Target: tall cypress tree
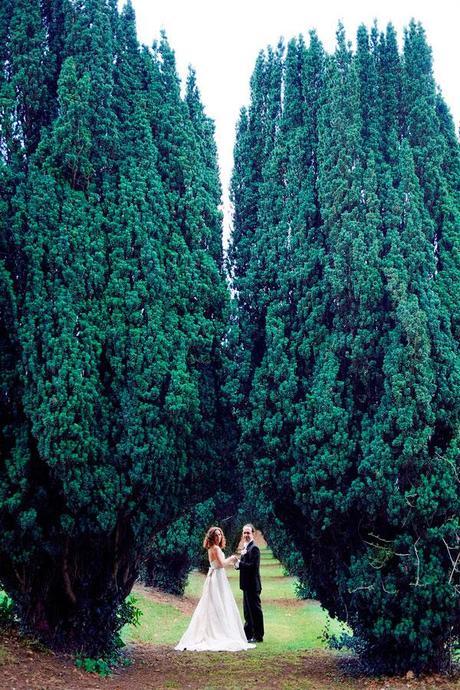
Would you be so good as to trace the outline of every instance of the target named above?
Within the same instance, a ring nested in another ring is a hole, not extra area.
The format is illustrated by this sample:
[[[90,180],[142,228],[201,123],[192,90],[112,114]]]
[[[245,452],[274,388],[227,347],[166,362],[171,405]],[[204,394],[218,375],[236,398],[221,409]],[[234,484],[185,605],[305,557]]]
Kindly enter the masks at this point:
[[[190,387],[185,402],[191,411],[191,400],[196,399],[196,417],[193,427],[188,422],[180,426],[189,430],[187,453],[194,457],[204,479],[208,472],[208,462],[214,461],[216,469],[216,479],[220,471],[226,472],[227,463],[222,460],[229,457],[228,433],[219,431],[220,424],[226,425],[226,401],[210,392],[220,390],[223,380],[222,342],[224,337],[224,322],[227,305],[227,289],[223,271],[222,246],[220,236],[222,219],[216,204],[218,194],[217,169],[209,122],[199,118],[201,106],[197,92],[192,96],[189,88],[188,102],[181,99],[173,52],[163,35],[148,67],[150,73],[160,75],[156,86],[152,85],[150,100],[153,131],[159,154],[158,167],[165,191],[166,201],[171,219],[169,240],[176,253],[166,258],[171,288],[170,306],[177,311],[176,336],[181,342],[176,351],[178,375],[188,378]],[[203,463],[206,454],[212,449],[212,458]],[[204,407],[199,409],[198,400]]]
[[[45,30],[42,21],[39,2],[21,2],[6,2],[3,9],[5,18],[9,16],[7,36],[4,44],[6,72],[9,82],[15,91],[15,125],[24,150],[29,154],[37,147],[41,127],[50,121],[50,105],[48,97],[48,86],[47,71],[49,67]]]
[[[281,103],[282,63],[283,47],[281,43],[276,52],[269,49],[266,55],[260,52],[251,80],[251,103],[248,111],[241,110],[235,147],[235,165],[231,182],[231,196],[234,208],[232,236],[228,253],[239,305],[238,332],[235,338],[235,356],[239,373],[232,374],[239,383],[234,399],[235,404],[245,407],[255,369],[261,361],[264,351],[264,328],[267,306],[270,299],[267,293],[273,288],[274,275],[268,254],[271,250],[263,246],[264,236],[260,223],[264,169],[269,160],[272,148],[275,144]],[[258,270],[258,251],[263,251],[260,260],[271,284],[266,290],[255,278]]]
[[[191,282],[189,296],[194,302],[198,284],[203,291],[203,301],[191,309],[196,312],[196,326],[190,322],[189,328],[197,328],[198,336],[193,354],[202,404],[202,429],[193,428],[190,442],[196,449],[189,452],[202,455],[203,440],[215,448],[213,476],[207,479],[210,486],[218,488],[220,476],[223,491],[215,493],[214,500],[196,504],[194,510],[154,536],[143,570],[143,577],[146,583],[174,593],[183,593],[189,571],[200,561],[203,533],[209,520],[219,521],[233,513],[238,484],[232,472],[232,457],[236,443],[236,430],[230,411],[228,395],[225,391],[228,365],[228,358],[221,345],[224,334],[222,327],[222,316],[227,317],[227,300],[223,269],[221,194],[213,122],[205,115],[194,72],[191,68],[188,75],[184,110],[176,92],[163,91],[157,102],[160,113],[165,106],[184,122],[184,141],[178,146],[178,134],[161,124],[167,121],[158,116],[157,137],[160,158],[168,173],[164,180],[177,223],[183,223],[181,213],[193,213],[196,223],[202,224],[206,230],[196,245],[191,240],[181,250],[182,260],[189,260],[194,266],[188,277]],[[160,73],[174,65],[169,46],[164,38],[160,51],[168,57],[150,66]],[[195,187],[195,198],[183,200],[191,176],[200,181]],[[170,169],[180,173],[181,177],[169,177]],[[203,317],[218,323],[205,325]],[[210,271],[209,256],[213,259],[215,267]],[[216,399],[215,392],[221,390],[221,394]]]
[[[227,293],[219,250],[218,186],[200,150],[201,142],[185,102],[181,98],[172,53],[164,40],[161,57],[137,46],[133,9],[129,4],[119,16],[115,1],[94,0],[82,3],[43,3],[41,21],[50,28],[45,53],[50,68],[45,77],[49,123],[34,118],[22,168],[11,162],[22,141],[11,125],[2,174],[15,180],[2,200],[7,217],[2,226],[1,246],[9,259],[1,265],[2,301],[2,416],[0,523],[2,527],[0,581],[14,599],[23,626],[52,646],[97,655],[114,645],[114,636],[130,615],[124,600],[138,574],[140,560],[153,535],[218,488],[220,476],[213,466],[221,456],[230,463],[222,388],[222,346]],[[16,111],[24,133],[21,89],[12,90],[14,75],[2,85],[12,104],[5,117],[10,125]],[[12,12],[4,17],[10,28],[19,20]],[[212,143],[212,127],[206,119],[206,135]]]
[[[214,137],[215,129],[213,121],[205,114],[197,84],[195,71],[190,67],[187,80],[185,99],[189,116],[197,141],[201,172],[203,180],[203,219],[210,230],[210,237],[207,241],[205,246],[220,267],[223,259],[222,234],[222,213],[219,208],[222,198],[222,190],[220,182],[217,155],[217,148]]]
[[[390,24],[384,34],[359,28],[356,55],[352,51],[340,26],[336,51],[312,79],[312,65],[320,62],[317,42],[311,38],[309,50],[300,41],[289,44],[285,65],[283,109],[273,152],[263,167],[258,192],[257,224],[251,234],[271,254],[268,274],[262,257],[246,264],[244,294],[239,293],[239,251],[246,252],[247,238],[236,223],[233,252],[241,341],[254,368],[245,399],[238,409],[242,433],[239,456],[254,476],[254,491],[269,529],[283,530],[300,557],[296,565],[330,613],[350,622],[372,667],[391,671],[445,669],[449,663],[451,637],[459,634],[457,557],[458,513],[458,340],[455,336],[456,311],[451,290],[457,285],[455,218],[458,211],[458,147],[445,106],[435,91],[429,52],[421,26],[410,25],[402,58],[398,53],[395,33]],[[257,341],[251,338],[245,294],[252,294],[251,313],[267,308]],[[236,144],[236,176],[246,160],[246,126]],[[235,220],[244,219],[244,190],[235,199]],[[241,384],[248,385],[242,370]]]

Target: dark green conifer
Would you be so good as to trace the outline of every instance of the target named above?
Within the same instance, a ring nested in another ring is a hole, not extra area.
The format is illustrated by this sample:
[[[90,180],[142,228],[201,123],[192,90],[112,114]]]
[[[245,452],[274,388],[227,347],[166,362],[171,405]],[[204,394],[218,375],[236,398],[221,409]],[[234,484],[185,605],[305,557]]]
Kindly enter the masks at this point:
[[[210,237],[205,246],[218,265],[222,265],[223,256],[222,237],[222,213],[219,207],[222,199],[222,190],[220,182],[216,143],[214,138],[215,130],[213,121],[205,114],[197,84],[195,71],[190,67],[187,81],[185,99],[189,116],[197,141],[202,170],[204,202],[202,211],[205,224],[210,230]]]
[[[241,430],[240,457],[255,479],[249,491],[261,520],[280,542],[280,529],[298,553],[288,561],[330,612],[351,624],[364,656],[373,668],[387,671],[442,670],[449,666],[451,638],[459,632],[458,581],[458,417],[460,410],[458,371],[458,340],[455,336],[457,307],[452,300],[452,287],[458,288],[456,218],[458,211],[458,146],[444,102],[435,92],[429,52],[421,26],[409,26],[402,61],[391,25],[380,37],[376,27],[358,29],[357,54],[353,54],[339,25],[336,51],[312,77],[312,65],[322,63],[313,35],[307,50],[302,40],[290,42],[286,56],[280,124],[269,156],[262,164],[257,192],[257,223],[246,236],[242,231],[247,205],[242,173],[250,156],[247,146],[248,120],[243,117],[235,152],[235,231],[232,246],[241,348],[239,360],[253,363],[250,377],[240,368],[241,400],[238,409]],[[253,314],[264,314],[254,339]],[[267,84],[256,100],[270,99]]]
[[[226,405],[222,392],[222,349],[227,291],[219,251],[220,219],[216,162],[212,160],[212,129],[194,93],[195,121],[181,98],[171,49],[163,39],[160,54],[138,49],[132,7],[128,4],[119,16],[114,0],[82,2],[43,2],[41,19],[51,30],[43,33],[49,68],[44,80],[49,125],[34,117],[21,167],[18,152],[28,125],[22,92],[13,88],[15,76],[0,85],[7,98],[3,176],[8,183],[0,202],[7,218],[2,218],[0,246],[6,258],[0,266],[2,289],[1,367],[3,380],[0,466],[1,584],[14,600],[23,626],[51,646],[98,656],[117,647],[117,633],[131,614],[126,600],[151,537],[217,490],[222,474],[231,472]],[[1,17],[3,26],[25,28],[12,10]],[[204,128],[208,159],[198,128]],[[14,130],[14,113],[18,113],[20,129]]]

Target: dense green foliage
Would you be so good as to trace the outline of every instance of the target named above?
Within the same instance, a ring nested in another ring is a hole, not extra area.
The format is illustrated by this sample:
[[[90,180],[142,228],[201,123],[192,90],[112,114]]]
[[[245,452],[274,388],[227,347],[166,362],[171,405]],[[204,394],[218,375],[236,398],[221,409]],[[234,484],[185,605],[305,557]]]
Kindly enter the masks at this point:
[[[149,547],[141,568],[141,578],[146,584],[171,594],[182,595],[188,582],[189,573],[195,568],[207,573],[209,565],[208,555],[203,546],[204,536],[211,525],[221,526],[226,538],[226,546],[225,551],[228,556],[237,549],[241,536],[241,529],[244,522],[244,515],[238,500],[239,492],[234,491],[230,494],[219,492],[213,497],[197,505],[189,512],[155,535]]]
[[[263,525],[275,527],[275,552],[299,571],[331,614],[350,624],[368,662],[380,670],[442,670],[448,668],[453,641],[460,633],[459,419],[460,415],[459,303],[460,151],[450,114],[433,81],[430,51],[421,25],[410,23],[400,54],[392,25],[384,33],[360,27],[354,53],[339,26],[336,53],[326,56],[314,32],[307,46],[302,37],[289,43],[284,59],[280,50],[259,55],[252,77],[250,108],[242,111],[238,128],[233,178],[234,230],[229,253],[237,302],[238,346],[235,359],[234,403],[241,429],[240,461],[252,480],[251,492]]]
[[[115,634],[129,617],[124,602],[136,577],[143,552],[153,535],[214,493],[230,468],[231,437],[222,390],[222,345],[226,324],[227,287],[222,268],[220,193],[212,122],[204,115],[193,73],[189,77],[186,96],[182,99],[173,53],[164,35],[152,51],[138,45],[131,4],[118,13],[116,0],[3,0],[0,6],[1,94],[0,223],[0,363],[2,378],[0,404],[0,583],[13,599],[23,627],[51,645],[95,656],[109,648]]]
[[[187,584],[189,574],[193,567],[198,565],[202,549],[203,537],[210,522],[209,514],[213,506],[211,499],[194,508],[189,515],[181,517],[156,535],[149,547],[140,571],[140,577],[145,584],[171,594],[182,595]]]
[[[4,630],[12,627],[15,625],[16,621],[14,613],[14,603],[4,592],[0,592],[0,630]]]

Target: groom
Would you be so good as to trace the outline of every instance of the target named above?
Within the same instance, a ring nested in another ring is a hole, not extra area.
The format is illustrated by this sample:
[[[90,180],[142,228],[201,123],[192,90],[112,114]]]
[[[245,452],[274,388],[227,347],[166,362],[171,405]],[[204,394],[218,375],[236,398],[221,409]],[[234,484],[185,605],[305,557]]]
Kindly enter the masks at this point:
[[[235,564],[235,568],[239,570],[239,574],[240,588],[243,592],[243,603],[245,623],[244,628],[246,636],[249,642],[263,642],[264,628],[263,616],[260,597],[261,588],[260,571],[260,551],[254,540],[254,528],[252,524],[246,524],[243,528],[243,538],[244,546],[239,559]]]

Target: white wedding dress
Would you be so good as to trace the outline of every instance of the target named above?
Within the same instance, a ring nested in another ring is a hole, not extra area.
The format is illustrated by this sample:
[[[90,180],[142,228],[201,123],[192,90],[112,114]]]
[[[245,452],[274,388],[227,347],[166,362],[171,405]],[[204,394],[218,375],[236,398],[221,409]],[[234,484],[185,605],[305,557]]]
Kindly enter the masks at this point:
[[[204,585],[202,595],[187,629],[175,648],[176,650],[203,651],[237,651],[250,649],[256,646],[247,642],[241,618],[224,568],[220,567],[217,560],[212,560]]]

